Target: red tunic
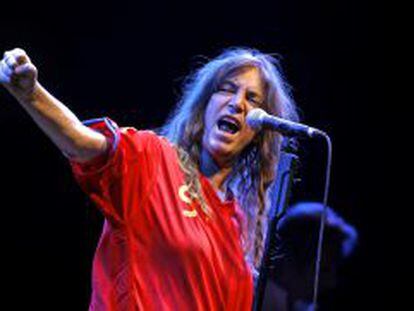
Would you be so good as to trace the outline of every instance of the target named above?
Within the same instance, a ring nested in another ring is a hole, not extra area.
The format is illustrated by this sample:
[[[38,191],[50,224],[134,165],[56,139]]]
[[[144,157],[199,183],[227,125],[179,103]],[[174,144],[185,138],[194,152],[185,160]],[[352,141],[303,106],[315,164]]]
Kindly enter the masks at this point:
[[[77,181],[105,215],[105,224],[95,256],[93,267],[93,289],[90,310],[210,310],[251,310],[253,295],[253,282],[250,270],[244,259],[240,236],[245,224],[243,213],[234,201],[222,202],[207,178],[199,174],[205,200],[213,213],[213,219],[208,219],[198,204],[189,198],[183,172],[180,168],[176,151],[170,142],[150,131],[138,131],[132,128],[119,129],[110,119],[96,119],[86,124],[106,135],[112,145],[109,154],[95,159],[85,164],[71,163]]]

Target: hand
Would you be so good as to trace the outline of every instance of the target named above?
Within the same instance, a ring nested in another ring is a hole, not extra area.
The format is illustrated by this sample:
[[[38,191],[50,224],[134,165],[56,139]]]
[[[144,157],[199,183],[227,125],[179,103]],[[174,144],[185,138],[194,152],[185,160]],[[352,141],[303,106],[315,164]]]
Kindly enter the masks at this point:
[[[4,85],[7,90],[18,99],[23,100],[29,99],[33,95],[36,85],[38,76],[36,67],[31,62],[25,51],[19,48],[17,48],[10,51],[5,52],[3,58],[0,63],[0,83]]]

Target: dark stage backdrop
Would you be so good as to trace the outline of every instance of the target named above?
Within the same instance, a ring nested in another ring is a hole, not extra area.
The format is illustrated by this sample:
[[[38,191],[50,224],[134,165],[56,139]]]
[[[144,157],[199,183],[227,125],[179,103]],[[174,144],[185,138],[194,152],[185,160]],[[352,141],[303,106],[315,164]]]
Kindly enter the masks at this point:
[[[390,147],[390,136],[381,121],[390,107],[385,95],[388,80],[384,76],[385,43],[383,37],[385,11],[375,1],[256,1],[249,3],[235,2],[197,1],[186,3],[155,1],[143,5],[135,1],[117,0],[107,4],[97,1],[79,1],[7,5],[2,14],[0,33],[0,52],[19,46],[25,49],[39,69],[39,79],[48,90],[66,104],[82,119],[109,116],[119,124],[152,129],[161,126],[178,97],[184,76],[206,57],[213,57],[227,47],[234,46],[254,47],[266,52],[280,54],[285,74],[293,89],[294,96],[302,111],[302,121],[327,131],[332,137],[334,148],[331,190],[329,204],[358,229],[360,238],[355,254],[341,271],[341,280],[337,290],[321,298],[322,310],[367,310],[382,309],[391,299],[391,290],[398,290],[400,286],[394,274],[392,255],[399,246],[388,234],[398,228],[385,201],[388,190],[385,185],[390,164],[386,152]],[[68,163],[5,90],[0,88],[1,178],[1,299],[15,310],[37,309],[42,310],[86,310],[90,293],[90,277],[93,254],[100,232],[102,219],[72,178]],[[325,148],[320,142],[303,142],[301,146],[301,182],[296,186],[293,200],[322,200]]]

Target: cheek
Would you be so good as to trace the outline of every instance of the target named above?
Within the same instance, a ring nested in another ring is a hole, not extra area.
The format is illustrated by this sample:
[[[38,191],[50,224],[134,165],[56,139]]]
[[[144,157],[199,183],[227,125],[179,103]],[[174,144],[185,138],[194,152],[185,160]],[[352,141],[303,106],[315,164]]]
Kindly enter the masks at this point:
[[[204,115],[203,119],[205,128],[209,129],[212,126],[210,125],[212,122],[212,114],[213,116],[212,110],[211,103],[209,102],[204,113]]]
[[[209,128],[210,128],[214,125],[215,121],[215,119],[221,108],[221,102],[217,96],[213,95],[207,105],[204,115],[204,119],[205,125]]]

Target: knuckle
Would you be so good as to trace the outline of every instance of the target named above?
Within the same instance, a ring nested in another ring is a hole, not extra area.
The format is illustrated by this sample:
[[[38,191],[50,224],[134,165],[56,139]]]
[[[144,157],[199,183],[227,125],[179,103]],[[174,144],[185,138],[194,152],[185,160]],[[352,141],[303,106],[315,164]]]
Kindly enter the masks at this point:
[[[14,57],[12,56],[8,56],[10,57],[5,58],[5,62],[8,66],[13,67],[16,65],[16,61]]]
[[[25,56],[27,55],[25,51],[23,49],[19,48],[16,48],[13,50],[13,54],[17,56]]]
[[[29,63],[31,64],[27,64],[28,69],[33,72],[37,72],[37,69],[33,64]]]

